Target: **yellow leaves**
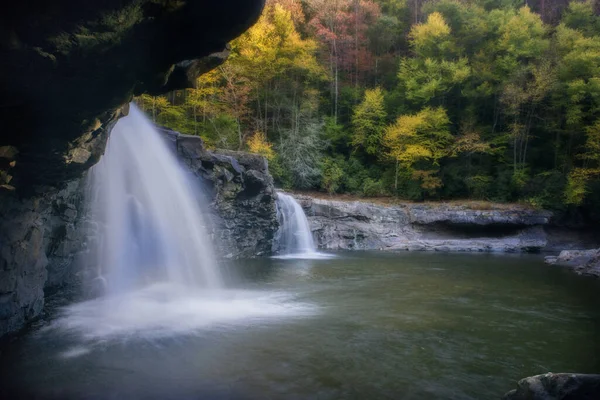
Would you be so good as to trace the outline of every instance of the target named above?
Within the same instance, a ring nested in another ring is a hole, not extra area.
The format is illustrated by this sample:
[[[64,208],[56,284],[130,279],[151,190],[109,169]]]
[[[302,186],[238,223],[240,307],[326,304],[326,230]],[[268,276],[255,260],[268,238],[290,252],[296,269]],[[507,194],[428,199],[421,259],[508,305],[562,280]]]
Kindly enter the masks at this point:
[[[444,108],[440,107],[434,109],[428,107],[416,114],[400,116],[395,123],[387,128],[384,134],[384,144],[388,147],[390,156],[408,168],[419,161],[425,160],[432,161],[434,165],[447,154],[448,146],[454,139],[448,129],[450,121]]]
[[[405,144],[407,145],[397,147],[392,149],[390,153],[395,158],[402,164],[412,164],[415,160],[424,159],[431,159],[433,156],[432,152],[423,145],[419,144]]]
[[[582,204],[589,191],[587,187],[589,181],[592,177],[600,174],[600,170],[596,169],[582,168],[575,168],[569,174],[564,196],[565,198],[565,203],[568,204],[577,206]]]
[[[595,162],[596,166],[600,168],[600,118],[594,124],[586,128],[586,140],[585,149],[584,153],[580,155],[580,158],[591,162]]]
[[[467,130],[460,136],[456,140],[456,141],[452,147],[451,152],[451,156],[457,156],[461,154],[488,153],[491,151],[490,144],[485,142],[481,138],[480,132],[473,130]]]
[[[539,14],[534,13],[526,6],[520,9],[518,13],[509,19],[500,29],[501,36],[499,42],[499,47],[514,57],[538,57],[548,48],[549,42],[545,37],[547,33],[547,29],[542,20]]]
[[[362,147],[366,153],[372,155],[377,154],[380,150],[382,133],[384,129],[385,121],[387,114],[385,110],[383,91],[378,86],[376,89],[366,90],[364,99],[355,109],[352,119],[353,133],[352,140],[352,144],[357,147]]]
[[[429,15],[426,23],[414,25],[410,32],[409,37],[417,52],[423,52],[435,48],[438,43],[446,39],[450,36],[451,30],[449,26],[445,21],[441,13],[435,12]]]
[[[272,143],[269,143],[264,133],[259,131],[254,134],[247,142],[249,152],[261,155],[270,161],[274,159],[276,155],[272,147]]]
[[[412,178],[416,180],[421,180],[421,187],[432,194],[436,191],[434,190],[441,188],[443,185],[443,181],[438,177],[434,175],[439,172],[436,170],[414,170],[412,173]]]
[[[442,59],[450,57],[454,58],[460,53],[459,46],[457,46],[456,38],[452,37],[451,33],[451,29],[440,12],[434,12],[429,15],[426,23],[414,25],[409,34],[410,42],[418,56],[427,58]]]
[[[296,29],[291,11],[276,3],[268,4],[258,22],[239,38],[234,41],[234,48],[238,49],[239,57],[232,57],[237,62],[242,63],[251,78],[260,81],[266,81],[293,68],[299,69],[315,75],[323,75],[323,69],[318,63],[315,56],[318,46],[314,40],[303,39]]]

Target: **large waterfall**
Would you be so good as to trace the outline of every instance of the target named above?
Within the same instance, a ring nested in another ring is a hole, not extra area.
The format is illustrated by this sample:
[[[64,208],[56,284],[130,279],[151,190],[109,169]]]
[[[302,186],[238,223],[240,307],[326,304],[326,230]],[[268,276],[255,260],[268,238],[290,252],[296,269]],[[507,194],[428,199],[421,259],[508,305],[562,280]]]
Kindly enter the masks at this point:
[[[164,282],[184,287],[218,289],[222,285],[200,204],[185,173],[152,125],[135,105],[131,105],[129,116],[120,120],[112,131],[105,156],[91,171],[94,191],[92,209],[95,213],[101,229],[96,258],[97,264],[103,268],[98,274],[105,279],[109,293],[113,294],[126,292],[149,283]]]
[[[282,192],[278,192],[278,199],[277,204],[280,223],[280,227],[277,238],[279,258],[320,258],[328,256],[317,252],[316,248],[308,220],[300,204],[291,196]]]
[[[118,122],[111,133],[106,153],[98,165],[94,166],[90,174],[92,191],[90,205],[93,222],[97,229],[90,259],[94,270],[93,282],[98,286],[103,286],[103,296],[62,308],[63,315],[52,324],[57,329],[82,335],[85,340],[97,345],[109,338],[151,338],[193,333],[198,330],[218,325],[239,323],[250,319],[279,317],[306,313],[308,309],[300,304],[290,304],[286,293],[257,292],[224,287],[206,227],[207,220],[203,215],[201,196],[192,189],[195,185],[149,120],[132,103],[130,114]],[[66,354],[79,354],[89,350],[74,348]]]

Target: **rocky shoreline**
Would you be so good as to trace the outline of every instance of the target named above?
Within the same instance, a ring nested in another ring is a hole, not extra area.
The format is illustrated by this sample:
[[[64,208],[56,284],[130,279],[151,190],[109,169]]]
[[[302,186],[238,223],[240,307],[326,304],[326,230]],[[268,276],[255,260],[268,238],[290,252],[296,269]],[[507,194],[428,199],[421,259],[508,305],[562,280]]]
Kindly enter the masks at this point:
[[[551,227],[552,212],[532,209],[517,205],[476,209],[467,206],[447,203],[381,205],[369,202],[332,200],[312,197],[300,194],[293,194],[305,210],[315,239],[320,248],[331,250],[445,251],[468,252],[557,252],[567,248],[581,248],[581,237],[574,236],[571,241],[564,239],[562,230]],[[593,238],[586,238],[593,243]]]

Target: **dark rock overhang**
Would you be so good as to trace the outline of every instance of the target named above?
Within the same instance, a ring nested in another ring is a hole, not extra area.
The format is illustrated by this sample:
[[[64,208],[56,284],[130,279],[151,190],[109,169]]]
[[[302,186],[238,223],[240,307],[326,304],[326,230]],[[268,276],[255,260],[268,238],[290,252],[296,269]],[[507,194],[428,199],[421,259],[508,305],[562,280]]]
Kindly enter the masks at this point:
[[[0,153],[11,155],[0,160],[0,190],[16,190],[25,196],[41,185],[55,185],[77,177],[96,162],[102,154],[111,125],[120,115],[122,106],[141,93],[158,94],[191,86],[198,75],[218,65],[227,57],[227,42],[238,36],[258,19],[264,5],[264,0],[97,0],[92,2],[76,0],[24,0],[3,5],[0,15]]]

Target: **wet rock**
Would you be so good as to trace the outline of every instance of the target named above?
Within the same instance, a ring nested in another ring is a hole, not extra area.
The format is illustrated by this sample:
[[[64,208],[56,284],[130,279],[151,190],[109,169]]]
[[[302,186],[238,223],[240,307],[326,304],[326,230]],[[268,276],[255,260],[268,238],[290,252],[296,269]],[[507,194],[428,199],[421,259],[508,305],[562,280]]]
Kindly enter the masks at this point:
[[[270,254],[272,246],[272,241],[278,228],[273,180],[268,171],[268,164],[264,157],[248,153],[220,150],[213,152],[206,149],[200,137],[177,134],[173,131],[166,133],[170,139],[175,138],[177,153],[187,167],[204,182],[204,186],[209,189],[212,214],[214,242],[221,256],[227,258],[239,258]]]
[[[47,188],[42,195],[22,199],[14,192],[0,192],[0,336],[18,329],[29,319],[37,315],[42,309],[44,302],[44,289],[63,285],[73,274],[73,260],[82,247],[84,239],[79,230],[80,219],[76,210],[80,203],[82,189],[80,179],[67,183],[63,189]]]
[[[600,277],[600,249],[593,249],[591,250],[564,250],[557,256],[549,256],[545,258],[545,262],[552,265],[556,265],[566,267],[572,269],[579,274]]]
[[[593,400],[600,399],[600,375],[583,374],[553,373],[547,373],[547,374],[530,377],[520,380],[517,385],[517,389],[511,391],[504,396],[502,400]]]

